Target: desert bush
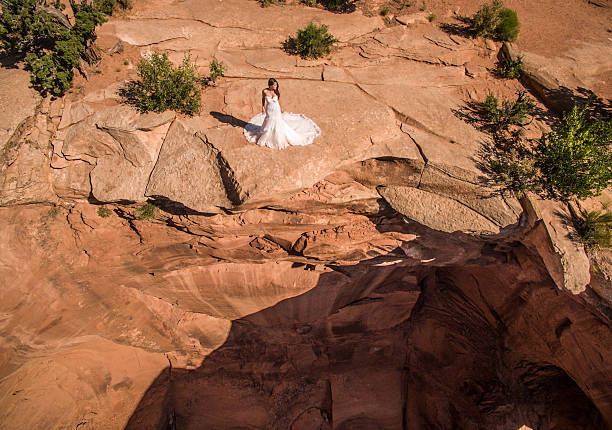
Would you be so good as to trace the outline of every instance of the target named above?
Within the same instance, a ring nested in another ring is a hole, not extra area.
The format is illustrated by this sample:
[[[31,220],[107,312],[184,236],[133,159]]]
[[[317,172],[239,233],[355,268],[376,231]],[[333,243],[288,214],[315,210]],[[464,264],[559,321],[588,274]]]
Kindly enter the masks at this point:
[[[526,92],[519,92],[516,100],[503,100],[500,106],[499,99],[490,93],[481,105],[481,115],[492,125],[494,130],[505,130],[511,125],[524,125],[529,118],[535,106],[534,101],[530,98],[526,96]]]
[[[225,64],[219,61],[214,57],[213,57],[209,67],[210,75],[210,79],[213,83],[214,84],[218,78],[224,76],[224,75],[226,68]]]
[[[149,220],[155,218],[156,212],[156,207],[150,203],[148,203],[144,205],[137,209],[138,217],[141,219],[145,220]]]
[[[486,151],[484,159],[487,172],[491,181],[499,186],[500,190],[505,192],[510,191],[516,192],[519,196],[524,194],[527,191],[538,191],[540,187],[539,172],[535,165],[535,160],[531,157],[520,150],[515,148],[504,150],[492,144]]]
[[[379,13],[380,13],[381,17],[382,15],[383,17],[388,15],[389,13],[389,8],[387,7],[385,7],[381,9]]]
[[[47,213],[48,217],[55,219],[59,213],[59,209],[58,208],[54,206],[55,207],[50,208],[48,212]]]
[[[471,19],[471,26],[474,32],[481,36],[497,40],[515,41],[518,35],[520,26],[516,12],[508,8],[504,8],[501,0],[494,0],[489,4],[484,4],[481,8]]]
[[[328,28],[325,24],[317,25],[311,22],[305,28],[298,30],[295,40],[295,51],[303,58],[318,58],[323,56],[329,54],[333,45],[337,40],[334,36],[328,33]]]
[[[328,10],[334,12],[338,12],[342,13],[351,12],[355,10],[355,6],[352,0],[318,0],[318,2],[324,6]]]
[[[175,67],[169,59],[166,53],[152,53],[140,61],[137,66],[138,81],[131,81],[121,93],[126,102],[134,105],[142,112],[154,111],[161,112],[168,110],[174,110],[189,115],[193,115],[199,112],[201,105],[202,78],[198,73],[195,65],[187,54],[180,65]]]
[[[535,149],[538,167],[541,171],[544,179],[544,188],[550,197],[567,200],[574,196],[581,199],[600,194],[602,190],[612,185],[612,120],[596,119],[587,118],[586,109],[575,106],[572,110],[564,115],[561,125],[540,139]]]
[[[581,208],[578,216],[574,218],[574,225],[582,243],[591,248],[608,248],[612,246],[612,212],[608,211],[608,205],[604,204],[602,210],[593,210],[589,211]]]
[[[105,21],[105,12],[108,8],[107,0],[99,0],[105,4],[72,1],[71,5],[74,18],[72,23],[63,12],[64,4],[58,0],[1,0],[2,9],[0,15],[0,41],[6,53],[23,56],[26,68],[31,72],[31,80],[33,87],[43,94],[49,93],[60,96],[70,87],[74,74],[73,70],[79,67],[83,57],[95,37],[95,27]]]
[[[100,206],[97,211],[98,216],[99,216],[103,218],[109,217],[112,213],[112,211],[106,207],[104,206]]]
[[[519,56],[515,61],[510,58],[505,58],[500,61],[499,66],[499,71],[501,75],[507,78],[512,79],[516,79],[520,78],[522,71],[523,57]]]
[[[436,15],[434,13],[430,13],[427,17],[427,18],[429,22],[433,22],[436,18]]]

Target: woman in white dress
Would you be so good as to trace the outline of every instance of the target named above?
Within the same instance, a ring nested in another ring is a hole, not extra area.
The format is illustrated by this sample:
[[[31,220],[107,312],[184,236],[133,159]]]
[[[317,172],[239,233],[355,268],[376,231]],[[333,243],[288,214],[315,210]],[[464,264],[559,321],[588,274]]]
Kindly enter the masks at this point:
[[[268,87],[262,90],[262,112],[251,119],[244,129],[244,133],[248,141],[273,149],[282,149],[291,146],[304,146],[310,144],[321,132],[318,126],[309,118],[301,114],[282,112],[279,102],[280,94],[278,82],[273,77],[268,80]]]

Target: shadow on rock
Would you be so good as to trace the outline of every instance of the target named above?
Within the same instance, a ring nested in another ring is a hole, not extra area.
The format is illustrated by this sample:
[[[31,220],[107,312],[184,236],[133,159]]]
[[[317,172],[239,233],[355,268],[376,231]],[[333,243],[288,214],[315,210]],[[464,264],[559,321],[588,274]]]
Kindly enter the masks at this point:
[[[231,115],[230,115],[215,111],[211,111],[209,114],[219,121],[226,124],[232,125],[233,127],[244,128],[248,123]]]
[[[515,240],[495,242],[462,234],[445,234],[414,225],[392,221],[379,228],[400,233],[415,233],[418,237],[390,253],[354,265],[304,266],[304,270],[320,270],[318,285],[306,292],[234,321],[225,344],[206,357],[201,366],[193,370],[170,367],[163,371],[144,395],[125,428],[129,430],[152,429],[380,429],[417,428],[519,428],[523,425],[541,429],[564,428],[606,428],[600,410],[610,411],[605,391],[611,380],[600,360],[609,360],[611,340],[609,328],[581,299],[556,289],[539,256]],[[583,339],[577,346],[568,339]],[[588,339],[591,334],[605,338]],[[598,400],[598,410],[590,398]],[[539,313],[553,316],[538,318]]]

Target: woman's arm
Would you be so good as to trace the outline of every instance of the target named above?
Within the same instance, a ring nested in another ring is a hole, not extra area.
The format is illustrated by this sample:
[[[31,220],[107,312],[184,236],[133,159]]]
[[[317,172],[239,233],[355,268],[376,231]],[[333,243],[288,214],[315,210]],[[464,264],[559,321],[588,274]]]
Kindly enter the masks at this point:
[[[265,114],[265,109],[266,99],[265,92],[266,91],[262,90],[262,113]]]

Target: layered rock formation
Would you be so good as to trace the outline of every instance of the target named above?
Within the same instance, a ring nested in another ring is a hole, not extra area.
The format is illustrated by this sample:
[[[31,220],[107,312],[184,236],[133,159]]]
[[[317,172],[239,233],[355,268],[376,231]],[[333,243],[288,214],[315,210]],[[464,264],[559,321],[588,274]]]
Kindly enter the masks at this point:
[[[111,20],[100,28],[98,44],[108,49],[121,39],[126,51],[103,59],[104,71],[61,100],[42,99],[27,90],[27,73],[2,68],[1,98],[11,100],[13,90],[25,95],[18,109],[7,109],[0,126],[3,147],[0,186],[0,428],[5,429],[193,429],[212,428],[319,429],[536,428],[540,429],[607,428],[612,424],[611,289],[606,267],[592,275],[583,248],[570,238],[565,207],[530,196],[520,200],[490,190],[479,167],[479,146],[488,137],[463,121],[457,111],[469,100],[482,100],[490,90],[507,97],[522,87],[519,82],[498,80],[491,74],[498,46],[443,31],[422,17],[399,17],[395,26],[357,12],[346,16],[297,5],[261,9],[255,1],[138,2],[127,17]],[[117,91],[133,73],[133,64],[149,50],[168,50],[177,61],[188,51],[204,70],[213,54],[227,65],[226,78],[204,91],[202,114],[189,118],[171,113],[143,115],[122,104]],[[275,151],[246,143],[241,128],[259,108],[261,88],[271,74],[280,80],[283,109],[308,114],[324,132],[311,146]],[[328,59],[308,62],[281,52],[280,42],[310,21],[325,22],[341,44]],[[604,64],[566,85],[592,85],[609,67]],[[136,208],[147,200],[159,207],[153,220],[140,220]],[[527,131],[535,134],[549,127],[545,119],[537,118]],[[97,215],[101,203],[114,211],[108,218]]]

